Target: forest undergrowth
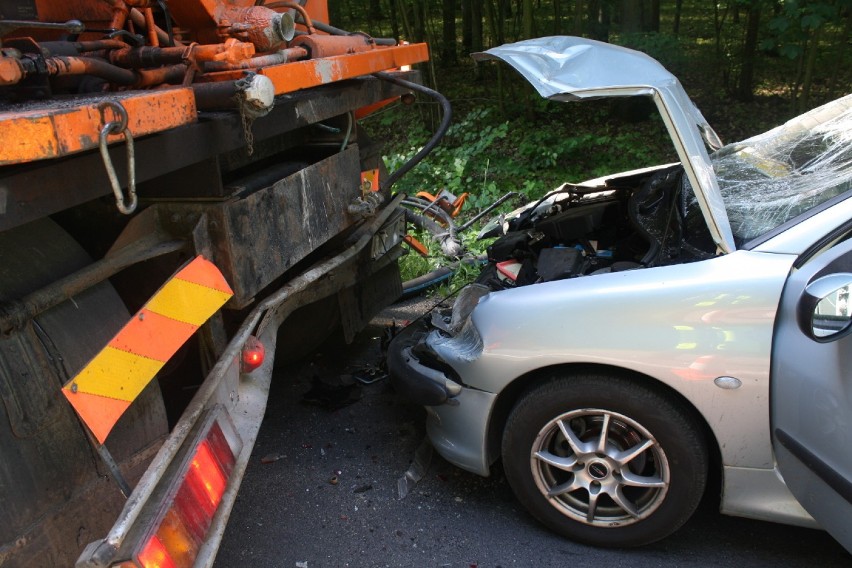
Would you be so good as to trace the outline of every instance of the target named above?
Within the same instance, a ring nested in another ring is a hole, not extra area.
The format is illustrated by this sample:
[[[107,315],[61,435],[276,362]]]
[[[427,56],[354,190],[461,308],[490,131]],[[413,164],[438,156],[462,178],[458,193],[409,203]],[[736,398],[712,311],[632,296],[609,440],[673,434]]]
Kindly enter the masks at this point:
[[[450,129],[438,147],[426,159],[398,182],[394,190],[412,195],[422,191],[437,195],[443,189],[457,196],[466,192],[470,195],[459,219],[459,225],[510,191],[522,194],[499,209],[507,212],[521,203],[538,198],[565,182],[577,182],[627,170],[676,161],[676,154],[661,119],[648,98],[570,103],[543,100],[517,73],[501,62],[475,63],[470,59],[451,67],[435,68],[425,64],[420,70],[422,81],[445,95],[453,106],[453,118]],[[723,89],[710,48],[694,41],[688,43],[660,33],[648,36],[625,38],[621,43],[651,54],[679,78],[684,88],[725,143],[734,142],[765,131],[799,114],[785,95],[785,73],[789,72],[789,62],[781,58],[769,60],[751,102],[738,101]],[[425,144],[440,121],[440,106],[435,102],[420,96],[412,106],[395,105],[364,120],[362,125],[374,139],[384,141],[384,160],[389,171],[394,171]],[[836,97],[843,90],[827,82],[815,85],[811,108]],[[403,263],[404,277],[423,271],[425,266],[447,262],[437,255],[426,260],[413,258]],[[483,252],[486,244],[464,237],[472,254]]]

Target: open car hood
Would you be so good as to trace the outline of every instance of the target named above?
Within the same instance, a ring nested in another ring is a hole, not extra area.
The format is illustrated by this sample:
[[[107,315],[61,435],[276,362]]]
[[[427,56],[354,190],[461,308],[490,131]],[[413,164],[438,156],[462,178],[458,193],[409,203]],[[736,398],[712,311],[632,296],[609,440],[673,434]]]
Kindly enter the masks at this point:
[[[676,78],[654,59],[640,52],[592,40],[575,37],[545,37],[508,44],[472,55],[476,60],[499,59],[511,65],[527,79],[544,98],[564,101],[641,95],[652,97],[663,119],[696,197],[713,239],[721,252],[728,253],[736,249],[729,221],[718,184],[703,139],[715,149],[721,146],[718,137],[689,98]]]

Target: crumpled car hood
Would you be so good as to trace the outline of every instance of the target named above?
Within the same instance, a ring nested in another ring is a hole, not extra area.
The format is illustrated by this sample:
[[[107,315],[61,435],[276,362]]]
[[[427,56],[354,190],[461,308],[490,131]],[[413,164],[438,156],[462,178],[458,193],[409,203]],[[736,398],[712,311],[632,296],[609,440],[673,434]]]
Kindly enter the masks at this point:
[[[713,169],[702,138],[702,131],[709,144],[715,147],[722,146],[717,137],[685,92],[677,79],[653,58],[636,51],[584,38],[562,36],[539,38],[508,44],[472,55],[476,60],[499,59],[511,65],[533,85],[542,97],[557,100],[573,100],[644,95],[652,97],[665,123],[695,194],[711,234],[721,252],[728,253],[736,249],[727,214]]]

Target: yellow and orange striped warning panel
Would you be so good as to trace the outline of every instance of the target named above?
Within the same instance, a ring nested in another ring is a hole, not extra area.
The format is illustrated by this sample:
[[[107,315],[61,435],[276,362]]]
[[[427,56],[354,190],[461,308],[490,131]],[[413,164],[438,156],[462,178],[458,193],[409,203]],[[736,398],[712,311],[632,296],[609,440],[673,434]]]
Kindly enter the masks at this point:
[[[216,266],[199,255],[177,272],[85,367],[62,388],[63,393],[100,443],[104,442],[116,422],[162,367],[198,328],[233,296],[233,292]]]

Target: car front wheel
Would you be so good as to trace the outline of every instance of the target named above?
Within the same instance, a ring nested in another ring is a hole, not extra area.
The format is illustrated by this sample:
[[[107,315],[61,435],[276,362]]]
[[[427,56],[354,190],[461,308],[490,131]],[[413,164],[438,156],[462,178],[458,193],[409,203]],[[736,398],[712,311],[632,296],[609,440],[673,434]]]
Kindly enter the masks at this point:
[[[628,377],[597,375],[554,378],[533,389],[520,399],[509,416],[504,432],[502,450],[505,473],[514,492],[530,513],[553,530],[577,541],[600,546],[628,547],[644,545],[666,537],[676,530],[691,516],[701,499],[706,484],[708,465],[707,450],[698,421],[670,396],[658,389],[649,388]]]

